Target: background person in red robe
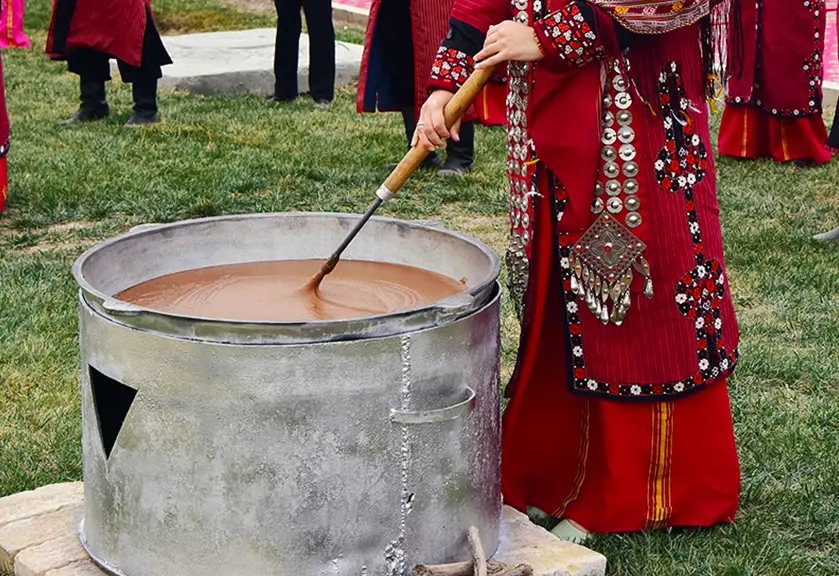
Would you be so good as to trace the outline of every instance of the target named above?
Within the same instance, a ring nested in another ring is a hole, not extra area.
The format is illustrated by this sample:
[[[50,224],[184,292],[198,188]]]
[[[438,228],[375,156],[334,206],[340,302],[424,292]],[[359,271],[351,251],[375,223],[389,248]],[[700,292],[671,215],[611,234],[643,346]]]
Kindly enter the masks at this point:
[[[401,111],[408,144],[413,136],[420,105],[428,95],[427,80],[440,42],[445,36],[448,29],[448,19],[454,0],[374,0],[370,11],[357,94],[357,112]],[[461,175],[471,170],[474,160],[474,115],[470,115],[469,120],[463,123],[459,141],[449,142],[446,159],[441,170],[442,175]],[[423,164],[424,168],[437,168],[442,164],[436,153],[429,156]],[[391,169],[396,165],[387,165]]]
[[[105,82],[111,79],[109,59],[116,58],[123,81],[132,84],[134,104],[133,114],[127,122],[128,126],[148,124],[158,121],[157,84],[162,75],[161,66],[172,63],[154,23],[149,0],[54,0],[52,18],[46,51],[55,60],[67,60],[69,70],[80,77],[81,104],[77,112],[63,123],[68,124],[105,118],[110,112],[106,97]]]
[[[827,136],[821,113],[826,16],[825,0],[739,0],[740,10],[737,27],[730,32],[742,41],[742,73],[731,77],[727,86],[727,103],[720,128],[719,149],[721,154],[741,158],[770,157],[779,162],[824,163],[832,156],[825,148]]]
[[[0,214],[4,211],[8,194],[8,184],[7,155],[10,147],[9,132],[10,125],[6,107],[2,56],[0,56]]]
[[[431,149],[450,135],[443,124],[443,107],[476,66],[509,61],[508,136],[511,235],[507,258],[511,295],[522,304],[522,333],[516,371],[506,391],[511,400],[504,416],[502,486],[506,502],[521,510],[534,506],[563,521],[556,528],[558,534],[631,531],[668,526],[705,526],[733,520],[738,504],[740,476],[726,383],[737,362],[739,335],[725,268],[707,106],[713,59],[709,0],[552,0],[458,0],[453,10],[450,33],[440,50],[430,85],[436,89],[423,107],[415,142]]]

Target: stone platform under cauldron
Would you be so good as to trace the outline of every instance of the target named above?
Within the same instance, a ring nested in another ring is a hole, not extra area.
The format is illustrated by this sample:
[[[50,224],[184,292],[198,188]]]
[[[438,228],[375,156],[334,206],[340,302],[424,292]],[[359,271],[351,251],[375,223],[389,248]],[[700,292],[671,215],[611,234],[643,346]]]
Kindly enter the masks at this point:
[[[107,576],[90,561],[81,545],[77,533],[77,523],[82,512],[84,496],[82,482],[50,485],[31,491],[0,498],[0,573],[12,573],[16,576]],[[545,530],[530,523],[526,516],[505,506],[500,547],[494,559],[507,564],[531,564],[537,576],[601,576],[605,574],[606,558],[586,548],[560,540]],[[264,576],[239,574],[230,576]]]

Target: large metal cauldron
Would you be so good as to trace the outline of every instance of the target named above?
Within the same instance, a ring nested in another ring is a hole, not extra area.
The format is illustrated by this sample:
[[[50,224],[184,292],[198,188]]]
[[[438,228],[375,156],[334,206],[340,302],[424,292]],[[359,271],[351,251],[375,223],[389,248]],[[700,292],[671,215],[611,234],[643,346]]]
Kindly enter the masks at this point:
[[[79,285],[85,508],[79,534],[90,555],[109,572],[131,576],[384,576],[407,575],[414,563],[451,561],[468,557],[465,533],[470,524],[479,527],[489,553],[497,546],[500,515],[499,261],[492,251],[477,241],[436,227],[381,218],[373,219],[347,252],[346,258],[403,263],[467,280],[467,294],[397,314],[354,320],[304,323],[249,323],[165,314],[118,302],[111,296],[126,288],[167,273],[219,264],[326,256],[355,223],[356,216],[293,213],[204,219],[144,228],[95,246],[76,261],[73,272]]]

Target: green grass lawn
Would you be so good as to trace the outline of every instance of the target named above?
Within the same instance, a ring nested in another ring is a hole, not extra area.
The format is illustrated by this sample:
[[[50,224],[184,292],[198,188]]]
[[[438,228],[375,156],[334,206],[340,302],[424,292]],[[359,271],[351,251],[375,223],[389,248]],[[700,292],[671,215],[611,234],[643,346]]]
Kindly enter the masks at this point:
[[[71,114],[76,106],[76,79],[42,56],[48,1],[28,2],[28,27],[37,46],[31,51],[5,51],[7,97],[12,120],[10,209],[0,219],[0,496],[54,482],[81,479],[79,392],[75,289],[69,267],[85,247],[137,224],[223,214],[294,210],[361,212],[386,174],[380,166],[403,152],[402,132],[396,116],[356,116],[352,92],[341,93],[333,110],[314,110],[306,98],[287,106],[269,106],[259,97],[228,98],[165,94],[160,98],[165,121],[154,128],[132,131],[120,129],[131,107],[129,88],[114,82],[109,90],[115,117],[105,123],[70,129],[55,127],[55,121]],[[839,566],[839,249],[811,242],[810,235],[839,223],[839,161],[820,168],[800,169],[763,162],[719,162],[720,193],[729,271],[743,332],[742,363],[730,385],[743,472],[742,506],[735,525],[708,530],[597,537],[590,545],[608,556],[611,574],[649,576],[838,575]],[[453,228],[476,234],[501,251],[505,236],[504,147],[501,130],[479,130],[477,171],[460,183],[421,174],[382,212],[404,218],[438,218]],[[160,22],[168,30],[240,28],[273,24],[270,15],[237,13],[206,0],[159,0]],[[504,364],[508,372],[514,359],[517,327],[509,306],[505,306]]]

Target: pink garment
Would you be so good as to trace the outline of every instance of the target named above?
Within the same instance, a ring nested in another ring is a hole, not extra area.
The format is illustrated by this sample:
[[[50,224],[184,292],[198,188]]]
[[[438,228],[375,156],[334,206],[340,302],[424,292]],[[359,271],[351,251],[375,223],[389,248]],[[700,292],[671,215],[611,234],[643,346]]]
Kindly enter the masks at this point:
[[[24,0],[0,0],[2,8],[0,10],[0,48],[16,47],[25,48],[29,48],[31,44],[30,40],[24,32],[23,28],[24,16]]]

